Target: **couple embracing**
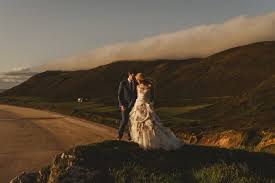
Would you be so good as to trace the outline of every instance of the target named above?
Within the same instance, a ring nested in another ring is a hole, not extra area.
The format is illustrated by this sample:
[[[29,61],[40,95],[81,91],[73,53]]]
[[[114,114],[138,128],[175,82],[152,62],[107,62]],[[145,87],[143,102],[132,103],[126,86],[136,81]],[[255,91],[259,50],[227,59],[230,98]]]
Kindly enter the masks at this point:
[[[120,82],[118,92],[118,100],[122,118],[118,131],[118,140],[122,139],[125,128],[128,124],[129,128],[128,133],[128,140],[137,143],[142,148],[147,150],[154,149],[175,150],[182,146],[181,142],[174,134],[170,129],[163,126],[160,122],[160,120],[153,107],[154,99],[154,83],[150,79],[145,78],[144,74],[140,73],[135,74],[133,71],[128,71],[128,79]]]

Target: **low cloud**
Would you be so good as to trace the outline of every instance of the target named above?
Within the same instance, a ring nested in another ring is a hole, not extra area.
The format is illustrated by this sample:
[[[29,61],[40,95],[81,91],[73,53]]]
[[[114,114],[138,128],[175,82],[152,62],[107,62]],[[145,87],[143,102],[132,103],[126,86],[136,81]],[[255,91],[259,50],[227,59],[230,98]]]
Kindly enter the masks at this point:
[[[241,16],[231,19],[221,24],[203,25],[176,32],[163,34],[152,37],[146,38],[142,40],[134,42],[127,42],[110,45],[96,49],[86,54],[63,59],[52,62],[36,69],[40,71],[47,70],[70,70],[87,69],[106,64],[119,60],[143,60],[166,59],[184,59],[196,57],[206,57],[215,53],[234,47],[262,41],[270,41],[275,40],[275,12],[266,15],[253,17]]]
[[[14,69],[10,72],[4,73],[0,73],[0,89],[7,89],[17,85],[25,81],[31,77],[32,76],[36,74],[36,72],[32,72],[30,69],[18,68],[19,69]]]

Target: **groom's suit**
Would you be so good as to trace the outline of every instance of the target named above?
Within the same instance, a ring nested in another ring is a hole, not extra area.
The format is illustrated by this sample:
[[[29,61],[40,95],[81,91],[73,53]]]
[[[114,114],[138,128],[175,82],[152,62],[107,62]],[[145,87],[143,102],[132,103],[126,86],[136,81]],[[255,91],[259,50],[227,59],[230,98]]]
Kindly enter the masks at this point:
[[[136,82],[135,81],[131,81],[131,83],[128,79],[120,82],[118,92],[118,97],[119,107],[123,106],[125,109],[125,111],[121,111],[122,118],[118,131],[119,138],[122,138],[124,131],[126,125],[127,125],[129,118],[129,114],[135,103],[137,96],[136,86]],[[129,139],[131,139],[130,135],[128,132]]]

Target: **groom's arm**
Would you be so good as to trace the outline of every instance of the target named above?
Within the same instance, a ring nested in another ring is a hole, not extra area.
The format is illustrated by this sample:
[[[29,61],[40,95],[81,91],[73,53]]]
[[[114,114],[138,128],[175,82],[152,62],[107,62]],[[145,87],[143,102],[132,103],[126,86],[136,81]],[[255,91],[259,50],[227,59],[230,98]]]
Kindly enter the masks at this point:
[[[118,99],[120,109],[122,105],[123,106],[126,107],[124,106],[123,93],[123,82],[120,82],[118,92]]]

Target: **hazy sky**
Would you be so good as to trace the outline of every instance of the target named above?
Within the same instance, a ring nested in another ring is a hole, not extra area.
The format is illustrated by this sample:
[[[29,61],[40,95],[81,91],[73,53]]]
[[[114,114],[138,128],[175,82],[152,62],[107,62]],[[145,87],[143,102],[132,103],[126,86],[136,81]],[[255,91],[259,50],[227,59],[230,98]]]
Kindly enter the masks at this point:
[[[220,23],[228,19],[241,15],[247,15],[251,16],[265,14],[275,10],[275,0],[165,0],[59,0],[0,0],[0,72],[22,67],[26,67],[38,65],[56,59],[84,53],[98,47],[118,42],[129,41],[133,41],[167,32],[171,32],[187,28],[198,25],[214,23]]]

